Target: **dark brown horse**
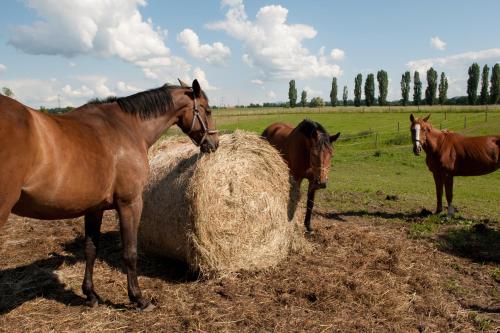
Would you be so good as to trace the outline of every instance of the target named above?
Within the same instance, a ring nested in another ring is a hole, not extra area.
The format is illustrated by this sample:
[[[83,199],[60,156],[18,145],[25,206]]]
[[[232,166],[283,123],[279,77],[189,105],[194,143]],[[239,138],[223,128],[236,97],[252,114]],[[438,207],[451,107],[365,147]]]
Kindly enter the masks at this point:
[[[500,135],[492,136],[468,137],[455,133],[447,131],[441,131],[434,128],[428,120],[430,115],[422,119],[416,118],[412,114],[410,115],[413,146],[413,151],[415,155],[419,155],[422,149],[426,152],[426,163],[429,169],[433,174],[435,183],[437,200],[436,213],[442,212],[442,204],[443,184],[445,188],[448,205],[448,216],[452,216],[455,210],[452,205],[453,189],[453,176],[476,176],[490,173],[500,168]]]
[[[307,232],[312,232],[310,220],[312,211],[314,204],[314,198],[316,190],[326,187],[331,160],[334,152],[332,143],[338,139],[340,133],[330,136],[320,123],[309,120],[304,120],[296,127],[282,123],[275,123],[267,127],[261,135],[279,150],[284,159],[287,163],[292,176],[299,186],[304,178],[309,180],[307,199],[307,208],[304,222]]]
[[[103,210],[115,209],[118,213],[123,247],[123,257],[127,272],[129,298],[142,310],[151,310],[154,306],[142,296],[136,274],[137,248],[137,233],[143,205],[142,194],[149,172],[147,149],[171,126],[176,124],[205,152],[212,151],[218,148],[218,135],[213,127],[207,98],[196,79],[190,88],[181,82],[181,86],[165,86],[105,103],[89,103],[63,115],[49,115],[30,108],[8,97],[0,95],[0,227],[5,223],[10,213],[38,219],[61,219],[85,216],[85,250],[86,266],[82,289],[87,298],[87,304],[94,307],[98,302],[99,298],[93,287],[93,267],[97,252]]]

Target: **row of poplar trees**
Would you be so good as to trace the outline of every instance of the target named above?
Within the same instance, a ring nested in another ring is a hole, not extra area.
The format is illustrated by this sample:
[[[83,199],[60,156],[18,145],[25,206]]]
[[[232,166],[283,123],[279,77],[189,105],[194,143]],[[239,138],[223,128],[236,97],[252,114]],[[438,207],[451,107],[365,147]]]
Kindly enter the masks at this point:
[[[500,64],[495,64],[492,69],[491,77],[489,77],[490,68],[486,65],[483,66],[482,75],[480,75],[480,68],[477,63],[473,63],[468,69],[467,92],[467,101],[469,105],[482,104],[495,104],[500,102]],[[415,71],[413,75],[413,105],[428,105],[443,104],[447,101],[448,82],[445,72],[441,72],[438,84],[438,74],[432,67],[426,72],[427,86],[425,90],[424,100],[422,97],[422,83],[419,72]],[[379,94],[377,100],[375,97],[375,79],[374,74],[368,74],[365,81],[364,88],[365,97],[364,102],[368,107],[377,104],[381,106],[387,105],[388,83],[388,76],[386,71],[381,70],[377,72],[377,77]],[[410,72],[406,71],[401,78],[401,103],[406,106],[410,104],[411,81],[412,81]],[[354,106],[360,106],[362,102],[362,84],[363,79],[362,74],[358,74],[355,78],[354,97]],[[295,80],[291,80],[289,84],[289,96],[290,106],[294,108],[297,104],[297,90],[295,86]],[[337,97],[337,78],[333,77],[330,94],[330,105],[335,106],[339,104]],[[342,102],[345,107],[348,103],[348,92],[347,85],[343,87]],[[324,104],[321,98],[316,97],[310,101],[310,106],[320,106]],[[300,105],[307,106],[307,92],[302,90]],[[478,95],[479,83],[481,79],[480,91]]]
[[[444,104],[447,99],[448,84],[448,80],[444,72],[441,73],[439,83],[439,87],[437,82],[438,78],[437,72],[432,67],[426,72],[427,80],[427,87],[425,91],[425,99],[422,101],[422,83],[419,72],[415,70],[413,77],[413,105],[420,105],[425,104],[429,105],[440,104]],[[406,71],[402,76],[401,81],[401,93],[402,97],[401,101],[404,106],[409,105],[409,100],[411,77],[410,72]],[[436,99],[436,94],[438,91],[438,96]]]
[[[492,69],[492,75],[491,73],[489,92],[488,89],[488,80],[490,68],[486,65],[483,65],[481,81],[481,89],[478,97],[478,90],[480,78],[480,68],[477,63],[473,63],[468,70],[467,90],[468,104],[472,105],[477,104],[485,105],[486,104],[495,104],[500,102],[500,64],[495,64]]]
[[[388,76],[386,71],[381,70],[377,72],[377,77],[379,92],[379,96],[377,100],[378,105],[382,106],[387,105],[388,85]],[[369,74],[365,83],[365,102],[367,106],[375,105],[375,80],[373,74]],[[355,80],[354,103],[358,107],[361,102],[361,93],[362,75],[359,73]],[[337,96],[338,95],[337,78],[333,77],[331,86],[330,97],[330,106],[337,106],[339,103]],[[297,106],[297,90],[295,84],[295,80],[291,80],[289,83],[289,99],[290,107],[294,107]],[[347,86],[344,85],[342,97],[343,105],[347,107],[348,101],[348,91]],[[307,103],[307,92],[302,90],[300,105],[305,107]],[[323,101],[318,101],[319,97],[315,97],[310,101],[310,106],[318,106]]]
[[[480,104],[482,105],[500,103],[500,65],[496,63],[493,67],[490,79],[489,74],[490,69],[487,64],[483,66],[482,76],[480,74],[480,68],[477,63],[473,63],[468,69],[467,92],[467,104],[472,105]],[[445,73],[441,73],[439,85],[437,87],[437,72],[431,67],[427,72],[427,87],[425,93],[425,100],[422,102],[422,84],[418,70],[414,72],[413,81],[413,104],[416,105],[426,104],[431,105],[438,103],[443,105],[447,99],[448,81]],[[410,84],[411,82],[410,72],[407,71],[402,75],[401,82],[402,105],[409,105]],[[478,96],[480,76],[481,76],[481,89]],[[436,87],[438,91],[438,97],[436,100]]]

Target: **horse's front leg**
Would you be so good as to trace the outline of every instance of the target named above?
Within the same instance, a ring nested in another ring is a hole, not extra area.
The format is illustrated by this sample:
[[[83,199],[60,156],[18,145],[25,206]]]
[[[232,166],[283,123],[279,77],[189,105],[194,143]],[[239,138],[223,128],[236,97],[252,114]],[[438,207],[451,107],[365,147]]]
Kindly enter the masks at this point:
[[[143,311],[150,311],[155,307],[151,302],[143,298],[138,282],[137,275],[137,238],[138,228],[142,211],[143,204],[141,194],[131,201],[121,202],[117,202],[117,209],[120,220],[120,227],[123,250],[123,257],[127,271],[128,293],[129,298],[132,302],[136,303],[139,309]]]
[[[436,172],[433,173],[435,183],[436,191],[436,197],[437,201],[435,214],[439,214],[442,210],[442,205],[443,185],[443,177],[440,173]]]
[[[86,262],[85,273],[82,288],[83,293],[87,296],[86,304],[92,307],[98,305],[99,297],[94,289],[93,280],[93,269],[99,246],[100,231],[103,215],[103,211],[97,212],[85,215],[85,258]]]
[[[311,218],[312,212],[314,205],[314,200],[316,189],[315,190],[311,184],[309,184],[307,196],[307,205],[305,219],[304,224],[307,232],[310,233],[313,231],[311,225]]]
[[[448,205],[448,217],[452,217],[455,213],[455,209],[452,204],[453,194],[453,176],[449,175],[448,174],[445,178],[445,187],[446,197]]]

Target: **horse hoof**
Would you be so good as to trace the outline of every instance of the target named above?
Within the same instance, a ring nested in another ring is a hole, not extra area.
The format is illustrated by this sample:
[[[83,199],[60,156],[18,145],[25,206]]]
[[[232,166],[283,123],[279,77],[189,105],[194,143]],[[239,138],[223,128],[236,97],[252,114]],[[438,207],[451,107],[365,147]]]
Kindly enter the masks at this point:
[[[315,233],[315,231],[311,229],[307,230],[306,230],[305,234],[307,235],[305,236],[313,236]]]
[[[154,304],[148,301],[146,304],[141,305],[136,309],[140,312],[149,312],[153,311],[156,307]]]
[[[98,306],[98,299],[95,297],[90,297],[85,301],[85,305],[91,308],[94,308]]]

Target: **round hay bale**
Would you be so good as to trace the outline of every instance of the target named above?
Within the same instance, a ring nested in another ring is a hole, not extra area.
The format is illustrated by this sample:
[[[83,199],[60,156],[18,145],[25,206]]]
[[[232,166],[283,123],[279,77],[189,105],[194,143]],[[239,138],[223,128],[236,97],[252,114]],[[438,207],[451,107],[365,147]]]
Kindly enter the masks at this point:
[[[150,150],[150,180],[144,192],[144,206],[139,232],[139,246],[144,252],[177,259],[188,263],[191,268],[204,274],[223,274],[242,270],[255,270],[275,265],[288,255],[291,249],[297,250],[304,247],[305,243],[297,225],[292,219],[298,198],[296,187],[290,184],[288,168],[275,148],[256,135],[236,130],[235,134],[221,135],[219,148],[215,153],[201,155],[198,148],[184,138],[168,139],[158,144]]]

